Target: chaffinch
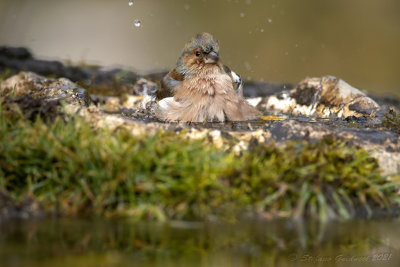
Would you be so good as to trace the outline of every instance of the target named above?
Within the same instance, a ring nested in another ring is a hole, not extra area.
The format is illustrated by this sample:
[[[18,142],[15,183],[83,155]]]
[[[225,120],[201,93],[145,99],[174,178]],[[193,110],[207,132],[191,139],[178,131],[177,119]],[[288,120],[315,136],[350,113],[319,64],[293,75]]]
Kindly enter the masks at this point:
[[[256,119],[261,114],[244,99],[242,95],[242,82],[240,77],[220,62],[219,53],[219,43],[210,33],[199,33],[186,44],[175,68],[168,73],[161,81],[161,89],[155,93],[160,100],[155,114],[161,119],[167,121],[201,122],[208,121],[240,121]]]

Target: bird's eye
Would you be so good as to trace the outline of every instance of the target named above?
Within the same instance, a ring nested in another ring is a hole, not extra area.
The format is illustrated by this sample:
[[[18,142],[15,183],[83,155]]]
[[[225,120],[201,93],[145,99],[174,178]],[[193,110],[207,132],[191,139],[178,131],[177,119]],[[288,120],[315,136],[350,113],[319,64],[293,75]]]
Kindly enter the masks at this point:
[[[198,50],[195,54],[198,58],[201,54]]]

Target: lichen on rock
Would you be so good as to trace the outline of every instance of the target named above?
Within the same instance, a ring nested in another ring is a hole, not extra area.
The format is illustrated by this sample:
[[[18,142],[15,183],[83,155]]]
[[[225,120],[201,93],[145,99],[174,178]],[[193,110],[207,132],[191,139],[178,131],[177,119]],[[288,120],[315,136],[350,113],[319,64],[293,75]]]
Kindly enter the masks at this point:
[[[275,110],[296,115],[312,116],[313,115],[320,117],[327,118],[333,117],[344,118],[352,116],[358,117],[365,116],[372,116],[381,108],[378,104],[364,93],[356,88],[353,87],[344,81],[332,76],[325,76],[321,78],[307,78],[299,83],[295,88],[287,92],[283,92],[265,98],[259,106],[266,110]]]
[[[56,79],[46,78],[31,72],[22,72],[9,78],[1,83],[1,96],[4,97],[10,96],[15,97],[22,97],[28,95],[34,98],[40,98],[48,100],[46,101],[57,100],[63,100],[70,104],[75,104],[88,107],[91,102],[90,98],[85,89],[78,87],[76,84],[65,78]]]

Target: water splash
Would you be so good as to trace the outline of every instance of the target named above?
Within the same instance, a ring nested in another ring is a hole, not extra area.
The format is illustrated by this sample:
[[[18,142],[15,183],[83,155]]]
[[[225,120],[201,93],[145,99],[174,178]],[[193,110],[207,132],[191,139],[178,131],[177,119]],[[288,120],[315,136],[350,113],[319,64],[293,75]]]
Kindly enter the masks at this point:
[[[247,61],[245,61],[244,64],[246,70],[249,71],[252,69],[251,64]]]
[[[272,23],[272,19],[270,18],[268,18],[268,23]]]
[[[139,19],[135,19],[133,23],[135,27],[140,27],[141,25],[141,21]]]
[[[129,0],[128,3],[129,6],[133,6],[133,0]]]

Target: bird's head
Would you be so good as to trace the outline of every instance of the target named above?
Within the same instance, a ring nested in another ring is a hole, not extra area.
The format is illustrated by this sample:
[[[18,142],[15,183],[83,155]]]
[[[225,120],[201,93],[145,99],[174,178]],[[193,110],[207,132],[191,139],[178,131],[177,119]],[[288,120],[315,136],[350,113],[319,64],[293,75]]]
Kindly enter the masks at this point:
[[[186,44],[184,48],[181,56],[178,61],[178,65],[185,69],[201,68],[210,64],[219,64],[219,45],[218,41],[212,35],[208,33],[199,33],[194,37]]]

